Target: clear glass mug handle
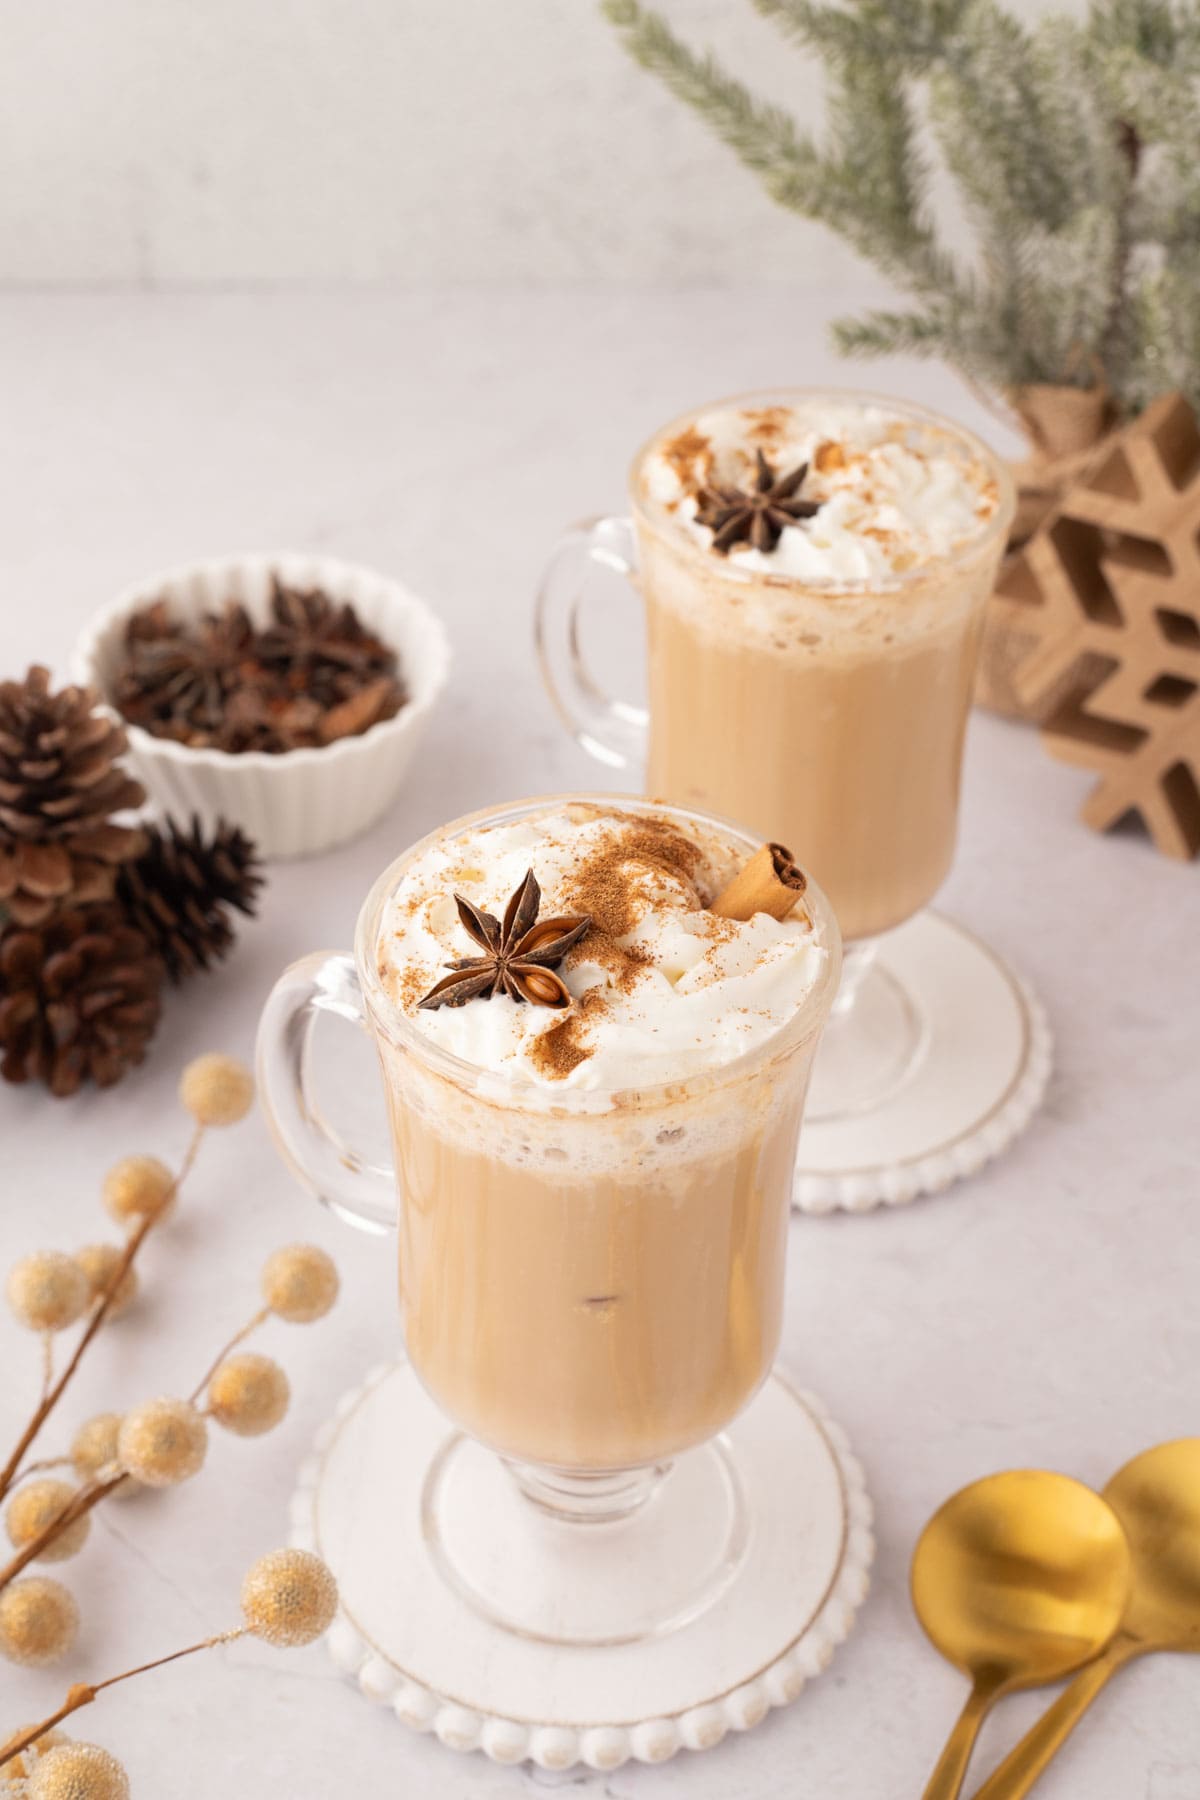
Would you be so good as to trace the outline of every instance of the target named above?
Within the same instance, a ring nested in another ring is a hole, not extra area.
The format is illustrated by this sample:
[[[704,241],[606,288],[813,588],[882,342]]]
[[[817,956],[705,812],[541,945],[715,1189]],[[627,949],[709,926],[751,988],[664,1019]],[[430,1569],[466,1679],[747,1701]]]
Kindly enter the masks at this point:
[[[318,952],[291,965],[277,981],[264,1006],[258,1029],[256,1055],[259,1096],[280,1156],[299,1182],[339,1216],[358,1227],[379,1233],[396,1227],[397,1191],[393,1167],[375,1164],[348,1145],[322,1113],[313,1091],[310,1051],[312,1032],[320,1013],[331,1013],[371,1033],[353,956],[347,954]]]
[[[545,570],[535,602],[535,639],[543,680],[558,713],[576,740],[597,760],[611,767],[640,767],[645,757],[648,715],[644,708],[604,693],[592,676],[582,654],[579,625],[590,565],[617,573],[631,583],[636,572],[636,546],[631,519],[620,517],[601,517],[580,523],[561,538]]]

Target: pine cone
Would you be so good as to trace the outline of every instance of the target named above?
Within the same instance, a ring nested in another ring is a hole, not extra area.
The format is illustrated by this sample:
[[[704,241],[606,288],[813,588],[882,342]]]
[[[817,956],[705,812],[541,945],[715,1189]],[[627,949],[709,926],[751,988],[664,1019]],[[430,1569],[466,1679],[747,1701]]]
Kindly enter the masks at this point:
[[[169,979],[174,983],[224,957],[235,937],[226,910],[232,906],[252,918],[257,892],[263,881],[255,845],[239,830],[219,821],[212,841],[204,841],[199,820],[193,817],[190,832],[168,819],[164,828],[148,826],[146,848],[136,860],[123,866],[118,876],[117,897],[130,923],[140,931],[162,958]]]
[[[102,1088],[113,1084],[142,1059],[159,1020],[163,965],[145,937],[130,925],[116,906],[95,906],[70,910],[37,929],[9,928],[0,940],[0,1075],[10,1083],[39,1079],[58,1097],[71,1095],[89,1078]]]
[[[112,813],[142,804],[145,792],[117,762],[127,743],[123,729],[96,710],[97,696],[90,690],[70,685],[53,695],[47,669],[34,665],[23,681],[0,682],[0,903],[17,925],[39,926],[61,908],[105,900],[113,893],[116,867],[141,849],[141,830],[111,824]]]

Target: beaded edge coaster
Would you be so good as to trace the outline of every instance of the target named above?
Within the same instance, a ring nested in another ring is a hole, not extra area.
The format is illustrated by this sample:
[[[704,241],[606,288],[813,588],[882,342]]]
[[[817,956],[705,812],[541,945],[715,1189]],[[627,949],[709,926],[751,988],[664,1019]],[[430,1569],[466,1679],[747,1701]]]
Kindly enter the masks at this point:
[[[704,1750],[717,1746],[728,1733],[745,1731],[760,1723],[773,1708],[789,1705],[828,1664],[849,1633],[869,1589],[869,1571],[874,1558],[873,1513],[862,1468],[844,1432],[811,1394],[787,1389],[824,1440],[841,1484],[844,1506],[844,1534],[840,1560],[829,1589],[815,1617],[783,1653],[744,1684],[671,1715],[618,1724],[538,1722],[469,1706],[426,1687],[398,1668],[340,1611],[325,1640],[332,1660],[370,1701],[391,1707],[401,1721],[416,1731],[433,1734],[446,1747],[463,1752],[480,1751],[498,1763],[512,1765],[527,1761],[547,1770],[566,1771],[581,1764],[600,1771],[615,1770],[631,1759],[652,1764],[668,1760],[681,1749]],[[330,1419],[317,1432],[312,1453],[301,1466],[290,1509],[291,1541],[297,1548],[316,1549],[316,1501],[325,1461],[341,1427],[371,1390],[397,1372],[395,1363],[372,1368],[361,1385],[343,1395]]]
[[[805,1213],[866,1212],[882,1205],[904,1205],[976,1174],[1003,1152],[1026,1130],[1044,1100],[1053,1066],[1053,1037],[1046,1011],[1029,985],[986,943],[956,921],[928,908],[890,935],[880,952],[880,965],[900,982],[931,1021],[929,1053],[881,1112],[827,1126],[821,1120],[804,1122],[793,1192],[793,1207]],[[952,1084],[979,1065],[984,1050],[996,1064],[983,1075],[983,1091],[954,1096]],[[910,1123],[919,1107],[926,1121],[924,1142],[914,1143]],[[988,1037],[1009,1031],[1016,1041],[1007,1057]]]

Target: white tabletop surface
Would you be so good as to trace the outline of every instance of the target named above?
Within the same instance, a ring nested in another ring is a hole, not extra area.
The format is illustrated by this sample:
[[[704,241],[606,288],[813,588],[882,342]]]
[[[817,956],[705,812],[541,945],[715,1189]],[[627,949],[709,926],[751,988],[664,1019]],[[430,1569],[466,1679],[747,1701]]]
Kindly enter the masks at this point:
[[[1011,1153],[967,1186],[901,1211],[794,1223],[783,1359],[845,1424],[869,1471],[881,1544],[873,1592],[850,1643],[796,1705],[708,1755],[564,1780],[458,1757],[367,1705],[316,1649],[288,1655],[248,1641],[106,1694],[79,1727],[124,1757],[137,1795],[187,1800],[352,1794],[470,1800],[566,1785],[613,1799],[892,1800],[919,1794],[964,1690],[921,1637],[906,1600],[907,1563],[920,1525],[959,1485],[1004,1466],[1045,1464],[1099,1484],[1137,1450],[1200,1426],[1200,1132],[1197,872],[1158,857],[1138,835],[1095,838],[1074,817],[1087,780],[1049,761],[1030,732],[980,715],[970,737],[960,855],[941,900],[1038,986],[1058,1035],[1057,1065],[1045,1111]],[[242,549],[316,548],[396,572],[441,608],[457,649],[454,679],[395,812],[366,839],[320,861],[273,868],[259,918],[220,973],[173,998],[149,1065],[112,1092],[58,1104],[27,1088],[0,1092],[0,1265],[39,1245],[70,1247],[110,1234],[97,1200],[103,1169],[125,1151],[177,1156],[187,1131],[173,1091],[183,1061],[212,1046],[250,1057],[261,998],[284,963],[307,949],[348,944],[358,902],[379,867],[417,834],[474,806],[536,790],[597,785],[595,768],[563,734],[540,690],[528,635],[529,594],[554,533],[565,520],[620,504],[627,455],[650,429],[697,399],[758,384],[842,379],[812,308],[780,289],[677,294],[577,289],[541,293],[9,297],[0,301],[0,594],[5,674],[36,658],[64,671],[73,637],[94,606],[156,566]],[[68,1671],[0,1674],[4,1725],[42,1715],[71,1679],[99,1677],[234,1623],[243,1568],[283,1538],[295,1467],[338,1395],[398,1342],[391,1246],[342,1230],[291,1186],[257,1117],[209,1143],[176,1219],[146,1251],[143,1301],[97,1345],[45,1445],[53,1450],[88,1411],[192,1386],[220,1341],[253,1307],[259,1261],[277,1244],[308,1235],[337,1254],[345,1284],[338,1310],[314,1328],[268,1327],[260,1344],[284,1359],[295,1387],[291,1415],[268,1440],[217,1439],[201,1476],[179,1492],[102,1508],[86,1553],[62,1569],[85,1619]],[[1200,1666],[1158,1657],[1123,1674],[1038,1790],[1051,1800],[1196,1800],[1200,1793]],[[37,1344],[0,1319],[0,1426],[10,1439],[34,1399]],[[987,423],[946,373],[899,364],[853,376]],[[982,1773],[1042,1702],[1028,1695],[1003,1707],[980,1751]],[[612,639],[636,643],[634,606],[613,604]]]

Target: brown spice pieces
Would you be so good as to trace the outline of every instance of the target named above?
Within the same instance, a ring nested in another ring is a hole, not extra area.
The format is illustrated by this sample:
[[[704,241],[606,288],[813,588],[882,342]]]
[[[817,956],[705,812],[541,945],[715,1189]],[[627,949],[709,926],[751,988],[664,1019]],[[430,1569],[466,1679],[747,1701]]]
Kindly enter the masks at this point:
[[[690,425],[661,446],[660,454],[674,473],[683,488],[700,486],[711,478],[713,464],[713,452],[710,439]]]
[[[125,630],[125,659],[114,686],[113,702],[126,720],[158,736],[198,748],[275,753],[321,746],[362,733],[399,712],[407,697],[396,652],[366,628],[354,607],[320,592],[290,589],[275,577],[268,623],[260,628],[237,601],[190,621],[175,618],[166,600],[155,601],[133,613]]]

